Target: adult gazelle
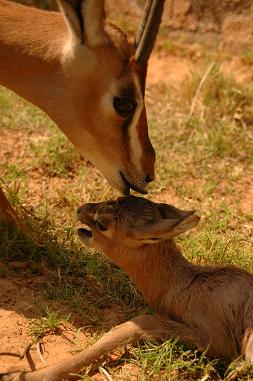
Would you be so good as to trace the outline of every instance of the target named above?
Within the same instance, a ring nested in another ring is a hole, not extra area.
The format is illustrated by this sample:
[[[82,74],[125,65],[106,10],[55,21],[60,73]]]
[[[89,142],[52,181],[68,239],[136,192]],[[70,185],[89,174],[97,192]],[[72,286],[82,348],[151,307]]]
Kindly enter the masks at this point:
[[[147,185],[154,177],[155,152],[149,139],[144,98],[147,64],[155,41],[162,15],[164,0],[147,0],[144,15],[133,43],[129,42],[125,33],[120,29],[106,20],[103,0],[59,0],[60,12],[48,12],[16,4],[9,1],[0,0],[0,83],[45,111],[83,155],[101,171],[110,184],[124,194],[128,194],[132,189],[145,194]],[[10,222],[15,219],[15,214],[0,188],[0,217]]]

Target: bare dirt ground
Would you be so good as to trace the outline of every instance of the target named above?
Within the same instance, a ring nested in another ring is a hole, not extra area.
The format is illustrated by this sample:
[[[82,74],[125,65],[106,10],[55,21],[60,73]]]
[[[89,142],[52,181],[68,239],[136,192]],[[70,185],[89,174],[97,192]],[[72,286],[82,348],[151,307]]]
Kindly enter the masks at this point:
[[[68,321],[60,325],[60,329],[55,333],[46,335],[41,341],[41,345],[33,344],[28,352],[24,352],[27,346],[31,341],[31,336],[29,336],[29,328],[33,320],[40,314],[41,308],[48,303],[37,289],[38,285],[41,290],[48,280],[47,274],[38,276],[28,277],[26,273],[29,265],[27,262],[15,261],[7,265],[4,262],[0,262],[0,269],[6,273],[0,281],[0,372],[23,371],[35,370],[72,356],[82,349],[86,348],[90,344],[89,338],[94,328],[89,326],[81,319],[69,311]],[[120,312],[111,308],[104,310],[104,321],[107,326],[113,327],[119,323],[120,316]],[[135,371],[135,365],[126,364],[120,367],[122,374],[133,374],[131,380],[138,380],[134,375]],[[90,371],[89,375],[92,379],[100,381],[107,380],[100,366],[99,370]],[[107,358],[107,362],[111,360],[114,361],[121,356],[121,352],[119,350]],[[63,307],[58,303],[50,306],[58,312]],[[20,359],[20,354],[24,354],[24,358]]]
[[[1,269],[5,271],[5,277],[0,279],[0,341],[1,345],[0,350],[0,368],[1,372],[20,370],[24,370],[37,369],[45,365],[37,346],[33,346],[28,354],[21,359],[17,356],[21,354],[31,339],[28,334],[29,328],[29,320],[36,318],[36,305],[41,307],[45,302],[40,293],[36,290],[36,286],[44,284],[47,280],[47,275],[29,278],[23,275],[27,271],[28,263],[22,262],[13,262],[7,267],[5,263],[0,263]],[[43,340],[43,350],[42,348],[43,357],[48,365],[65,357],[71,351],[77,350],[77,340],[83,344],[87,341],[86,337],[82,331],[77,331],[73,323],[67,322],[62,328],[58,334],[48,335]],[[10,353],[18,355],[14,356],[3,355],[3,353]]]

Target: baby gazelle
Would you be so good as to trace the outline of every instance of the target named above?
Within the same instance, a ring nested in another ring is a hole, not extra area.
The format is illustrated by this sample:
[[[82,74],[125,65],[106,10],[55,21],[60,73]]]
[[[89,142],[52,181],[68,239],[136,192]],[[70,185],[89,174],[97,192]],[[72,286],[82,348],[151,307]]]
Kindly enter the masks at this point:
[[[147,301],[158,315],[152,316],[142,316],[138,329],[150,336],[177,337],[182,341],[196,345],[199,350],[206,350],[210,356],[230,361],[243,354],[247,360],[253,362],[253,276],[244,270],[231,266],[201,266],[193,264],[183,257],[173,239],[177,235],[189,230],[198,223],[199,217],[195,215],[193,211],[187,212],[166,204],[155,203],[143,198],[130,196],[119,198],[115,201],[85,204],[78,211],[79,220],[89,226],[92,230],[79,229],[79,237],[89,247],[94,247],[102,251],[129,274]],[[135,331],[135,339],[140,333]]]
[[[247,360],[253,362],[253,276],[245,271],[231,266],[215,267],[194,265],[185,259],[181,254],[173,239],[177,235],[195,226],[200,219],[192,212],[183,211],[169,205],[155,203],[142,198],[130,196],[119,198],[115,201],[85,204],[78,209],[78,218],[91,229],[79,228],[79,236],[86,246],[96,248],[102,251],[129,274],[156,313],[152,315],[141,315],[112,329],[92,346],[83,352],[54,366],[31,373],[18,374],[15,380],[30,381],[55,381],[72,379],[69,373],[74,373],[121,345],[132,343],[144,338],[177,338],[191,345],[196,345],[199,350],[206,350],[209,355],[230,361],[243,354]],[[5,375],[2,380],[15,379]]]

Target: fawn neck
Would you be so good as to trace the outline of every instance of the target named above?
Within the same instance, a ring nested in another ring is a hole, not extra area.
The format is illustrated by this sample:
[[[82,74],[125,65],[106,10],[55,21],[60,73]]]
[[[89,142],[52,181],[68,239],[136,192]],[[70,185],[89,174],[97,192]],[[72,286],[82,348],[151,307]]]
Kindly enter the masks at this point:
[[[168,293],[172,294],[182,288],[189,283],[192,276],[193,270],[196,266],[183,257],[179,249],[173,240],[169,240],[152,245],[146,245],[139,249],[128,253],[122,252],[122,256],[117,249],[113,260],[129,274],[143,295],[145,299],[157,313],[163,314],[167,314],[167,305]]]

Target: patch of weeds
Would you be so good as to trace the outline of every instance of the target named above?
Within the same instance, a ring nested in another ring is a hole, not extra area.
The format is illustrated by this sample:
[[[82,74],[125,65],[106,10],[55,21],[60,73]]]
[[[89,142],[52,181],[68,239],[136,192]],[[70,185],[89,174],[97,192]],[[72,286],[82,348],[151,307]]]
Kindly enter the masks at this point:
[[[196,129],[195,130],[189,143],[196,147],[195,156],[197,152],[200,158],[202,155],[202,159],[217,158],[229,160],[233,158],[237,158],[244,161],[252,162],[253,152],[253,147],[249,139],[251,139],[251,133],[248,128],[237,124],[233,122],[226,122],[214,121],[212,125],[207,127],[203,125]]]
[[[62,326],[66,323],[69,317],[61,317],[58,312],[56,312],[50,311],[48,307],[47,306],[43,312],[42,311],[42,315],[37,318],[32,320],[31,321],[29,325],[29,334],[33,342],[36,343],[40,341],[44,336],[52,334],[60,334],[62,330]]]
[[[159,344],[155,342],[149,341],[138,347],[131,350],[131,354],[134,358],[129,360],[133,363],[139,366],[141,377],[145,380],[181,380],[207,380],[209,379],[216,380],[220,379],[217,371],[215,368],[217,361],[211,361],[206,358],[204,354],[200,354],[196,351],[187,350],[184,345],[179,344],[176,340],[170,340]]]
[[[16,129],[25,133],[32,131],[38,127],[43,128],[50,128],[54,125],[52,121],[48,118],[46,114],[28,102],[23,99],[19,97],[9,90],[5,88],[0,86],[0,93],[1,103],[4,107],[1,107],[1,114],[0,129],[5,130],[12,129]]]
[[[247,241],[244,241],[243,236],[239,231],[222,233],[206,228],[205,230],[195,234],[194,237],[184,237],[178,238],[183,254],[191,261],[200,264],[218,265],[231,264],[245,269],[249,271],[253,271],[252,261],[253,249],[253,244]]]
[[[230,118],[235,116],[236,111],[240,108],[242,114],[246,106],[251,106],[253,98],[253,91],[251,87],[247,85],[238,83],[232,76],[224,75],[219,68],[219,65],[215,65],[209,74],[200,92],[199,98],[196,105],[195,114],[199,114],[203,119],[207,120],[217,118]],[[204,75],[204,71],[194,71],[189,79],[184,82],[182,90],[183,90],[182,97],[179,98],[184,100],[188,103],[188,107],[190,106],[200,82]]]
[[[253,50],[251,49],[246,49],[248,50],[244,50],[240,55],[240,58],[243,63],[247,65],[252,65],[253,63]]]
[[[35,159],[38,167],[43,168],[44,172],[49,176],[68,177],[73,177],[74,173],[77,172],[78,168],[81,164],[82,160],[80,155],[78,152],[71,144],[64,135],[56,130],[52,131],[51,132],[50,136],[43,141],[36,144],[31,143],[30,148]]]
[[[224,381],[251,381],[253,378],[253,365],[239,359],[237,359],[229,365],[225,372],[224,377]]]
[[[151,191],[160,191],[170,187],[177,190],[181,197],[189,196],[192,192],[192,179],[198,184],[199,194],[203,191],[201,184],[205,188],[205,184],[217,179],[232,182],[238,181],[244,171],[243,166],[253,166],[253,117],[249,117],[248,112],[253,103],[253,87],[246,85],[238,84],[233,78],[225,76],[216,66],[202,88],[196,103],[192,117],[188,119],[190,107],[203,73],[195,72],[177,88],[162,89],[162,100],[158,99],[157,102],[149,104],[149,108],[151,115],[149,124],[151,137],[157,154],[156,182],[150,186]],[[241,172],[237,172],[236,176],[230,176],[241,165]],[[217,193],[213,186],[213,193],[209,191],[209,195]],[[241,111],[238,117],[239,108]]]
[[[5,183],[15,184],[16,182],[16,185],[18,181],[21,181],[27,183],[28,179],[28,176],[26,172],[22,169],[18,163],[7,163],[0,165],[0,167],[4,172]]]

